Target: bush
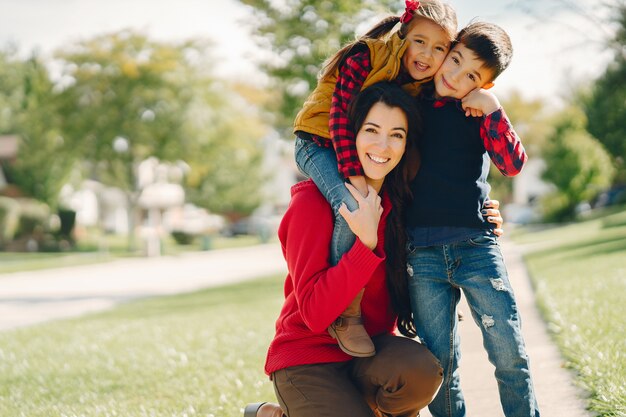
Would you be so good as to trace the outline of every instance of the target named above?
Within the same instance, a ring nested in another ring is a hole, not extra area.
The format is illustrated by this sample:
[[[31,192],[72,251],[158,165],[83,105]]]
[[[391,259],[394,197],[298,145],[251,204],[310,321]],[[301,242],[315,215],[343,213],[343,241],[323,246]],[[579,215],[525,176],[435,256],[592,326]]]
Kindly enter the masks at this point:
[[[20,208],[18,202],[14,199],[6,197],[0,196],[0,242],[4,242],[12,240],[18,228]]]
[[[549,140],[543,154],[547,167],[543,175],[543,179],[555,185],[558,191],[542,200],[545,218],[552,221],[567,221],[576,218],[576,208],[580,203],[590,201],[599,193],[611,184],[615,171],[609,155],[598,141],[583,130],[572,127],[565,127],[561,126]]]
[[[189,245],[193,243],[195,239],[196,236],[192,234],[186,232],[180,231],[172,231],[171,234],[176,243],[180,245]]]

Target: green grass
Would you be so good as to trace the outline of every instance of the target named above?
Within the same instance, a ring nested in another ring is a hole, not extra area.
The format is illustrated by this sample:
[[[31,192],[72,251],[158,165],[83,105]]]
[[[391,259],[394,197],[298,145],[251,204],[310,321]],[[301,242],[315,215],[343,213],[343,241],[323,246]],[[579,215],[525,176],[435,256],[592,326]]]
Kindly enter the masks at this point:
[[[621,211],[604,214],[583,222],[541,231],[515,233],[515,242],[531,244],[530,249],[525,258],[535,286],[540,307],[552,333],[567,361],[567,365],[577,373],[577,381],[591,393],[589,404],[591,410],[602,416],[626,416],[626,209]]]
[[[242,284],[218,288],[181,296],[157,298],[125,304],[109,312],[0,333],[0,416],[38,417],[119,416],[129,417],[192,416],[235,417],[241,415],[241,408],[248,402],[274,399],[273,390],[262,369],[267,346],[273,334],[273,325],[282,301],[282,275]],[[590,408],[600,416],[623,417],[626,413],[626,210],[597,216],[589,221],[539,231],[521,230],[514,233],[516,243],[530,245],[526,257],[541,308],[554,337],[581,385],[591,393]]]
[[[125,304],[109,312],[29,327],[0,333],[0,416],[35,417],[122,416],[126,417],[191,416],[237,417],[247,402],[274,399],[272,385],[262,370],[267,346],[273,335],[273,324],[281,307],[283,275],[236,285],[212,289],[187,295],[157,298]]]
[[[0,274],[5,273],[44,269],[106,262],[113,260],[115,256],[104,252],[82,253],[34,253],[0,252]]]

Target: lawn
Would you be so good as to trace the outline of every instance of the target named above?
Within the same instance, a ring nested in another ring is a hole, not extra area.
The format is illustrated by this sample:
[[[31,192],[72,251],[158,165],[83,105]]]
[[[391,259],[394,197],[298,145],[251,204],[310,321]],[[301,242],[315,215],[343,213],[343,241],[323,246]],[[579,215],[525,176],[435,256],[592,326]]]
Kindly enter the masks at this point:
[[[541,231],[514,233],[514,240],[519,244],[529,244],[529,252],[524,256],[535,287],[540,308],[558,345],[567,361],[567,366],[576,372],[578,382],[591,393],[590,409],[601,416],[626,416],[626,210],[605,214],[583,222]]]
[[[0,333],[0,416],[49,417],[110,416],[173,417],[239,417],[246,402],[274,399],[272,386],[261,370],[265,354],[282,300],[282,275],[236,285],[212,289],[187,295],[157,298],[129,303],[108,312],[70,320],[60,321]],[[545,230],[521,229],[512,233],[516,242],[528,251],[525,257],[536,289],[540,306],[556,341],[579,382],[591,393],[590,406],[597,415],[614,417],[626,415],[626,213],[622,210],[579,223]]]
[[[283,275],[241,284],[212,289],[187,295],[156,298],[128,303],[108,312],[70,320],[60,321],[0,333],[0,416],[49,417],[109,416],[140,417],[190,417],[194,416],[239,417],[246,402],[274,399],[272,385],[262,371],[266,349],[273,334],[273,324],[281,306]]]

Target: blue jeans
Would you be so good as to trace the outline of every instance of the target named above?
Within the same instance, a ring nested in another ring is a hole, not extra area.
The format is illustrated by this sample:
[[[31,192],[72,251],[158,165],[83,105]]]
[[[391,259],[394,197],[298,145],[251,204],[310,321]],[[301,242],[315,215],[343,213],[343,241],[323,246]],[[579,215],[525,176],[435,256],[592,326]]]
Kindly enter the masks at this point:
[[[501,404],[506,417],[540,417],[530,374],[528,360],[521,332],[521,324],[514,296],[497,239],[490,232],[486,232],[474,238],[450,244],[418,248],[408,243],[407,266],[411,303],[418,336],[439,360],[444,370],[444,379],[441,389],[429,407],[433,417],[464,417],[466,413],[463,395],[460,388],[458,368],[460,353],[456,308],[463,290],[474,320],[482,331],[483,341],[490,362],[494,365]]]
[[[300,172],[312,179],[320,191],[331,205],[335,219],[330,251],[331,257],[330,261],[332,265],[336,265],[340,259],[353,245],[355,241],[355,236],[342,216],[338,212],[342,202],[346,204],[347,208],[351,211],[358,209],[358,204],[345,186],[345,181],[338,171],[336,155],[333,147],[325,148],[318,146],[314,141],[295,137],[295,160]]]

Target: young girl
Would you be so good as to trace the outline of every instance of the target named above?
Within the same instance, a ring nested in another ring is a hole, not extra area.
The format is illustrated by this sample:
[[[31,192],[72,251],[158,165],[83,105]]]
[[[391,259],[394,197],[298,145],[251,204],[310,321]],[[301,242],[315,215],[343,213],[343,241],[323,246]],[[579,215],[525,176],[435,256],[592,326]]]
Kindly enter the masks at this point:
[[[339,212],[341,206],[354,211],[358,205],[344,184],[347,179],[365,197],[368,193],[362,163],[359,159],[355,144],[355,132],[351,129],[347,115],[348,105],[359,91],[379,81],[393,81],[415,97],[421,84],[431,79],[442,63],[456,34],[457,27],[456,14],[451,7],[437,0],[407,0],[405,13],[400,17],[387,17],[359,39],[343,48],[332,57],[323,68],[318,85],[306,101],[294,122],[296,163],[301,171],[313,180],[333,209],[335,220],[330,256],[331,265],[336,265],[340,259],[353,245],[356,238]],[[336,340],[343,351],[355,357],[367,357],[375,354],[375,348],[363,326],[360,311],[361,291],[343,313],[329,326],[328,331]],[[368,163],[386,164],[386,158],[373,154],[367,154]],[[419,163],[419,159],[408,161],[416,167]],[[399,22],[399,28],[393,31]]]
[[[350,185],[344,185],[358,200],[358,208],[349,213],[345,207],[340,211],[358,238],[336,266],[329,263],[330,242],[335,219],[331,208],[311,179],[292,186],[292,199],[278,231],[288,269],[284,288],[285,300],[276,324],[276,333],[267,352],[265,371],[271,378],[280,405],[264,403],[248,405],[245,417],[278,417],[284,415],[302,417],[326,416],[331,417],[388,415],[399,416],[414,416],[432,400],[442,380],[441,368],[430,352],[423,345],[409,338],[416,336],[412,322],[405,269],[405,235],[401,209],[406,203],[409,179],[415,174],[407,162],[416,158],[420,124],[413,99],[397,85],[388,82],[376,84],[362,91],[351,104],[349,112],[356,136],[355,145],[369,193],[366,198]],[[343,352],[326,330],[329,325],[362,288],[367,288],[363,300],[363,315],[366,319],[367,330],[374,339],[378,353],[374,357],[354,358]],[[406,337],[394,336],[395,325]],[[370,154],[385,159],[384,163],[371,159]]]

